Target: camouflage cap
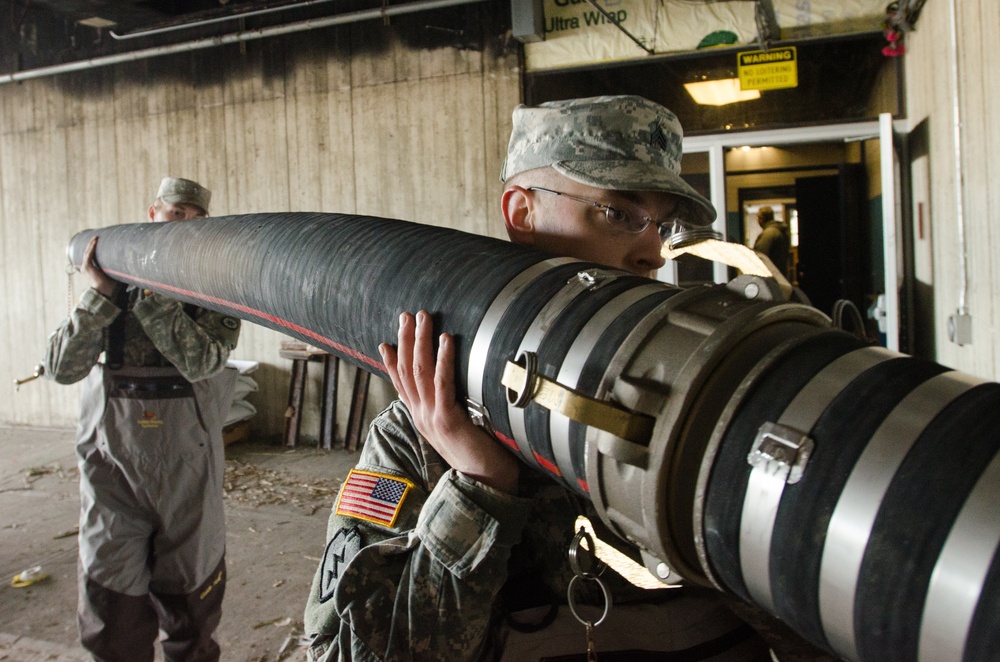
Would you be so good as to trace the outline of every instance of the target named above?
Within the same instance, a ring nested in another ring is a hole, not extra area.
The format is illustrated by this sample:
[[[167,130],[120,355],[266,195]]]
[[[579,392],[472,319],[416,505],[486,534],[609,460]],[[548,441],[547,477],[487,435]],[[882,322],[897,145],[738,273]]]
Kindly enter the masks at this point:
[[[165,177],[161,182],[158,190],[157,197],[171,204],[190,204],[198,207],[206,213],[209,213],[209,205],[211,198],[211,192],[196,182],[188,179]]]
[[[695,190],[680,177],[683,132],[677,117],[667,109],[642,97],[625,95],[593,97],[543,103],[535,107],[520,105],[513,111],[513,127],[501,175],[501,181],[528,170],[550,166],[562,175],[586,185],[609,190],[660,191],[674,194],[686,199],[688,214],[684,220],[693,225],[708,225],[716,218],[716,211],[709,201]]]

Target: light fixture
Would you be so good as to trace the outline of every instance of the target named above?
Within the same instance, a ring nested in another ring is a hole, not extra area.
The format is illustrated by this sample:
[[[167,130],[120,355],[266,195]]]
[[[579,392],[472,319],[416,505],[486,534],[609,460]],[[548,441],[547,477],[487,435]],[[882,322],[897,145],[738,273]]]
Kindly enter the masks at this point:
[[[97,16],[86,18],[78,21],[79,24],[99,29],[111,27],[118,24],[114,21]]]
[[[683,85],[697,104],[719,106],[744,101],[757,99],[761,96],[759,90],[741,90],[739,78],[727,78],[729,79],[709,80],[687,83]]]

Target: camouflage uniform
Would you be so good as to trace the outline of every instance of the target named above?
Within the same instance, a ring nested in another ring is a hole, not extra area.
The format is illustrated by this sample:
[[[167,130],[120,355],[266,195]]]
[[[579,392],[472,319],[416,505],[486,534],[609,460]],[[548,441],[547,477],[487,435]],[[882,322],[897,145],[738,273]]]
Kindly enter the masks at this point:
[[[526,654],[511,655],[515,640],[538,628],[537,637],[551,640],[561,620],[570,622],[562,652],[582,653],[585,647],[584,626],[567,614],[567,587],[573,575],[566,558],[578,513],[595,517],[591,507],[545,477],[533,471],[522,471],[518,497],[498,492],[448,467],[433,448],[418,435],[406,407],[397,400],[374,420],[355,471],[412,483],[396,507],[391,525],[343,514],[344,487],[328,523],[326,552],[313,582],[305,614],[305,631],[313,640],[308,659],[315,661],[423,660],[540,659]],[[655,628],[669,633],[667,645],[661,632],[638,632],[620,619],[631,649],[642,649],[646,634],[659,638],[658,650],[676,650],[728,636],[720,645],[726,656],[701,655],[684,659],[752,660],[762,649],[752,633],[707,592],[692,589],[648,591],[636,588],[609,569],[601,576],[614,599],[612,613],[627,614],[629,602],[653,607]],[[577,604],[604,605],[597,584],[585,581],[573,589]],[[559,604],[557,624],[546,627],[544,617]],[[597,644],[609,641],[607,625],[598,630]]]
[[[222,484],[224,465],[222,426],[235,371],[223,369],[239,335],[240,320],[130,288],[119,368],[98,361],[108,345],[109,331],[122,310],[113,302],[89,287],[72,313],[49,338],[44,364],[46,376],[62,384],[84,381],[77,447],[81,479],[80,565],[80,625],[82,644],[100,660],[152,659],[152,648],[161,628],[167,635],[163,642],[165,660],[218,660],[220,650],[211,637],[220,619],[225,582],[225,537]]]
[[[544,476],[527,469],[521,471],[518,496],[498,492],[454,470],[419,436],[406,408],[397,401],[373,421],[358,464],[341,489],[328,525],[326,550],[312,586],[305,614],[305,632],[313,639],[308,658],[314,661],[359,660],[472,660],[498,658],[522,661],[585,652],[585,626],[567,614],[567,589],[572,576],[567,555],[578,513],[597,519],[590,506]],[[638,96],[607,96],[517,107],[501,181],[543,166],[584,185],[610,190],[663,192],[678,196],[678,214],[686,225],[705,226],[717,218],[714,206],[681,178],[682,130],[675,114]],[[596,633],[597,651],[633,651],[615,659],[640,659],[642,650],[678,652],[671,660],[770,660],[760,638],[723,606],[718,593],[691,588],[642,591],[608,569],[602,576],[615,603]],[[603,595],[595,582],[574,582],[574,603],[604,606]]]

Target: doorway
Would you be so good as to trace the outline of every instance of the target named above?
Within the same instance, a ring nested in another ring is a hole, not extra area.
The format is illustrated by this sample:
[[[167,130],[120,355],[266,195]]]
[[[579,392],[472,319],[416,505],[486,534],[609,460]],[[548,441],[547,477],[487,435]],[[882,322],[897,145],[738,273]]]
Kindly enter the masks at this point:
[[[895,172],[884,172],[885,149],[892,153],[892,140],[883,139],[878,122],[860,122],[829,126],[685,137],[683,176],[709,182],[709,197],[720,214],[715,226],[727,239],[752,246],[753,229],[748,222],[748,211],[763,204],[780,205],[784,213],[795,220],[797,237],[788,279],[801,288],[814,306],[833,318],[842,311],[841,301],[849,301],[859,311],[868,337],[897,350],[898,342],[885,320],[899,314],[898,306],[887,308],[887,281],[891,290],[897,292],[895,265],[886,270],[884,255],[896,255],[894,196],[890,190],[888,209],[883,198],[884,187],[894,188]],[[724,282],[734,276],[727,268],[715,269],[714,282]]]

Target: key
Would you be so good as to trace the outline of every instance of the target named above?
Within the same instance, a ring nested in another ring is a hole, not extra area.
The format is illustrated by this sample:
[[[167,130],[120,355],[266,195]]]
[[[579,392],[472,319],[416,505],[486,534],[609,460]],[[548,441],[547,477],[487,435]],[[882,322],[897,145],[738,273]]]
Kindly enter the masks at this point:
[[[594,625],[589,621],[585,623],[586,628],[587,648],[587,662],[597,662],[597,657],[594,633]]]

